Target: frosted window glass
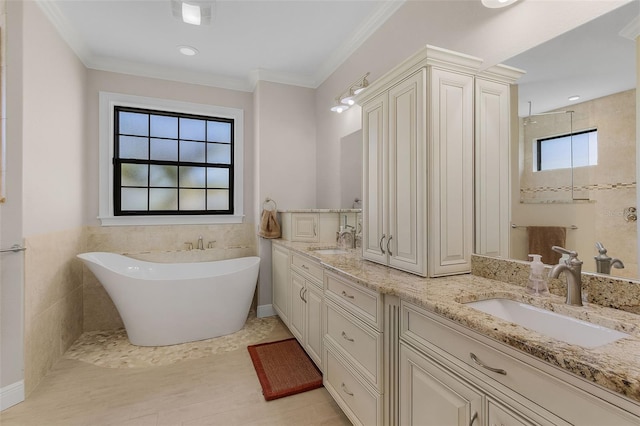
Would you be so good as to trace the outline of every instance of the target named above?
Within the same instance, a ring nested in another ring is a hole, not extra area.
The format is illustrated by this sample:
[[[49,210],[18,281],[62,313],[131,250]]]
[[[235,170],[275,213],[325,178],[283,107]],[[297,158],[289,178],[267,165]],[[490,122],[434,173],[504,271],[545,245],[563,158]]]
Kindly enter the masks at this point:
[[[205,163],[205,143],[201,142],[190,142],[180,141],[180,161],[189,162],[198,162]]]
[[[207,145],[207,162],[211,164],[231,164],[231,145],[215,144],[211,143]]]
[[[207,168],[207,187],[212,188],[229,188],[229,169],[225,169]]]
[[[206,169],[203,167],[180,167],[180,187],[188,187],[205,188],[205,175]]]
[[[199,189],[182,189],[179,191],[180,203],[180,210],[205,210],[205,190]]]
[[[207,140],[212,142],[231,143],[231,124],[225,122],[207,121]]]
[[[148,165],[134,164],[121,164],[121,186],[148,186]]]
[[[150,187],[177,187],[177,176],[178,168],[177,166],[159,165],[150,165]]]
[[[207,210],[229,210],[229,190],[207,190]]]
[[[136,159],[148,159],[148,139],[145,137],[141,137],[119,136],[119,158]]]
[[[149,194],[149,210],[177,210],[178,206],[177,195],[178,197],[178,189],[163,189],[151,188]]]
[[[147,210],[147,188],[121,188],[121,210]]]
[[[158,160],[177,161],[178,155],[178,142],[174,140],[151,139],[151,153],[150,158],[153,160]]]
[[[154,137],[158,137],[169,138],[177,139],[178,135],[178,118],[174,117],[155,115],[151,115],[150,120],[151,129],[150,130],[150,136]]]
[[[180,118],[180,139],[186,139],[204,141],[205,139],[205,126],[206,122],[203,120],[194,119]]]
[[[119,133],[124,134],[144,136],[148,136],[148,115],[139,113],[127,112],[119,112]]]

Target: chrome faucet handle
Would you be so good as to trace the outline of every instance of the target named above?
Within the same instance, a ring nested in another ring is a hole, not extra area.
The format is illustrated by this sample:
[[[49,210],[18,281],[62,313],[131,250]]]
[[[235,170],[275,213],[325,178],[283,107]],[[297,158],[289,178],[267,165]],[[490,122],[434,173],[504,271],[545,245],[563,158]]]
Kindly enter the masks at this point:
[[[595,247],[596,245],[596,248],[600,254],[601,255],[606,255],[607,251],[607,250],[603,245],[601,242],[596,242]]]
[[[578,259],[578,254],[577,252],[573,250],[569,250],[562,247],[556,246],[552,246],[552,250],[558,253],[565,254],[569,255],[569,259],[565,262],[569,265],[575,265],[580,264],[580,266],[583,262]]]

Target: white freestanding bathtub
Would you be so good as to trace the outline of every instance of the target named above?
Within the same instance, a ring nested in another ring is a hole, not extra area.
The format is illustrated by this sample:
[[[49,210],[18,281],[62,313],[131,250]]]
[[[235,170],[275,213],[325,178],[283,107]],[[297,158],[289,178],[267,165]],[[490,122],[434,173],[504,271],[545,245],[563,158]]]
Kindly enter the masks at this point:
[[[260,257],[247,257],[220,261],[187,263],[158,263],[142,261],[114,253],[92,252],[78,255],[106,289],[122,317],[130,343],[141,346],[162,346],[206,339],[233,333],[241,329],[246,321],[256,287]]]

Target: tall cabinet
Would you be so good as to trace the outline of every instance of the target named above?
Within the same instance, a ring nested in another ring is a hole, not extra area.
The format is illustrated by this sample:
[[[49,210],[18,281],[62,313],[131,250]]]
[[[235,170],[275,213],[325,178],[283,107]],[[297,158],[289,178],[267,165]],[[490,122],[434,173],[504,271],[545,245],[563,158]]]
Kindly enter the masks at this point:
[[[473,240],[473,193],[474,77],[481,63],[479,59],[431,46],[427,46],[371,85],[358,99],[363,111],[364,180],[363,203],[363,255],[366,259],[423,276],[436,276],[469,272]]]

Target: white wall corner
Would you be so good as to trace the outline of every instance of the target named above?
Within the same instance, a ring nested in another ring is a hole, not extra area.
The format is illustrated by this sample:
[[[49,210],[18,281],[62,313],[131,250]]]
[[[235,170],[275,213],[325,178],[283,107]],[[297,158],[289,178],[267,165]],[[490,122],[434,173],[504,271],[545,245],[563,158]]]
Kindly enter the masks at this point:
[[[257,317],[260,318],[268,317],[277,315],[275,310],[272,305],[273,304],[270,304],[266,305],[261,305],[257,307]]]
[[[0,389],[0,411],[3,411],[25,400],[24,382],[25,381],[21,380],[19,381],[4,387]]]

